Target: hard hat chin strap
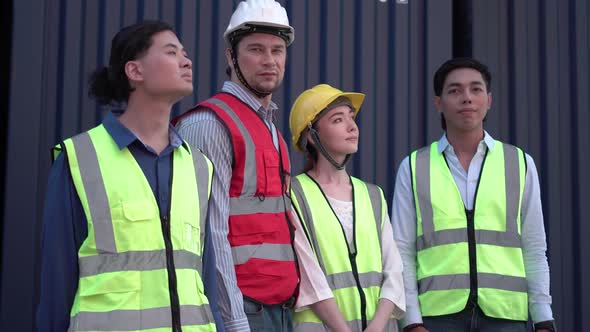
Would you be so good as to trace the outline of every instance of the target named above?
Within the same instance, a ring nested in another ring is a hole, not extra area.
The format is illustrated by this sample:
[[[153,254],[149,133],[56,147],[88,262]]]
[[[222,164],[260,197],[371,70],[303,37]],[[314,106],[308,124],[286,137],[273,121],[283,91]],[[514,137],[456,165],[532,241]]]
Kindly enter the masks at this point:
[[[334,160],[329,154],[325,148],[322,144],[319,138],[318,132],[313,128],[309,125],[309,130],[312,137],[315,143],[315,146],[324,157],[338,170],[342,170],[344,169],[346,164],[350,158],[351,154],[347,154],[345,158],[342,163],[339,163]]]
[[[237,77],[244,87],[245,87],[249,90],[256,96],[259,98],[263,98],[267,96],[271,95],[272,92],[265,92],[259,91],[250,86],[246,80],[243,76],[239,67],[237,58],[236,53],[234,49],[235,45],[230,48],[230,53],[235,73]]]

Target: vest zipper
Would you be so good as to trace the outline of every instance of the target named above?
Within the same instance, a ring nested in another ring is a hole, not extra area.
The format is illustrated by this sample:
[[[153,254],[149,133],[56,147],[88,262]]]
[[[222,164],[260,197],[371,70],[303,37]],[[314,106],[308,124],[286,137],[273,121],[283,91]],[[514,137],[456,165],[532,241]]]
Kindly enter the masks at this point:
[[[367,327],[367,316],[366,312],[367,308],[366,297],[360,281],[356,259],[358,248],[356,242],[356,207],[355,192],[353,182],[351,177],[349,175],[349,180],[352,188],[353,220],[353,238],[354,252],[351,252],[349,247],[349,258],[351,265],[353,274],[359,294],[361,307],[361,316],[362,330],[364,331]],[[334,211],[333,211],[340,224],[343,234],[345,242],[348,246],[344,229],[341,222],[337,216]]]
[[[353,274],[355,279],[356,285],[357,291],[358,289],[361,305],[361,314],[362,330],[364,331],[367,327],[367,322],[366,307],[367,305],[366,300],[366,296],[360,282],[356,260],[356,252],[349,254],[349,258],[351,265]]]
[[[366,294],[365,294],[360,281],[356,260],[357,252],[358,252],[356,242],[356,214],[355,193],[352,179],[349,175],[349,180],[351,184],[352,188],[353,219],[353,241],[354,251],[351,250],[347,240],[344,228],[338,216],[333,209],[329,201],[321,187],[317,181],[307,173],[305,173],[317,186],[324,197],[324,198],[338,222],[341,228],[343,238],[348,250],[352,273],[354,277],[361,304],[360,313],[361,315],[362,331],[368,327],[366,310],[367,312]]]
[[[474,225],[474,210],[469,210],[465,209],[465,212],[467,220],[468,251],[469,259],[470,286],[470,292],[468,300],[467,307],[473,307],[477,306],[478,292],[477,294],[478,286],[477,271],[475,234]]]
[[[171,312],[172,330],[174,332],[182,332],[180,314],[180,307],[177,286],[177,280],[173,255],[173,247],[171,237],[170,213],[172,202],[172,181],[174,172],[173,163],[173,155],[170,162],[170,169],[169,192],[170,194],[168,208],[165,215],[161,215],[161,223],[166,255],[166,264],[168,279]]]
[[[475,222],[474,218],[478,192],[485,164],[489,150],[486,148],[482,162],[474,195],[473,202],[473,206],[472,210],[465,209],[465,213],[467,221],[468,250],[470,271],[470,292],[466,306],[466,308],[473,308],[478,306],[478,287],[477,264],[477,258],[474,223]],[[444,159],[450,170],[446,156],[443,154]]]

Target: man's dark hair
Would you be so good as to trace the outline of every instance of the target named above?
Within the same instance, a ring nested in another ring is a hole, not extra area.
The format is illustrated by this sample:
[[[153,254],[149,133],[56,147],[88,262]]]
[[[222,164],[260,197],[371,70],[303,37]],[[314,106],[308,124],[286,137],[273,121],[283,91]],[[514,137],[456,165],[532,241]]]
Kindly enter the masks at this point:
[[[481,74],[486,86],[486,89],[489,93],[491,90],[491,75],[487,66],[480,62],[472,58],[454,58],[447,61],[440,66],[436,72],[434,76],[433,82],[434,92],[436,96],[440,96],[446,79],[449,73],[454,70],[464,68],[470,68],[476,70]]]
[[[173,28],[167,23],[159,21],[154,21],[148,20],[124,28],[117,33],[112,40],[110,57],[108,66],[95,70],[91,75],[89,82],[89,95],[94,98],[101,104],[108,104],[112,102],[127,102],[130,94],[133,90],[125,72],[125,66],[127,62],[140,58],[146,53],[153,43],[152,37],[159,32],[168,31],[174,32]]]
[[[480,73],[484,81],[488,94],[491,90],[491,73],[486,65],[472,58],[461,57],[463,58],[454,58],[447,61],[440,66],[435,73],[433,81],[434,92],[436,96],[441,96],[445,81],[450,72],[457,69],[468,68],[474,69]],[[441,126],[443,130],[446,130],[446,121],[443,114],[440,112],[441,122]]]

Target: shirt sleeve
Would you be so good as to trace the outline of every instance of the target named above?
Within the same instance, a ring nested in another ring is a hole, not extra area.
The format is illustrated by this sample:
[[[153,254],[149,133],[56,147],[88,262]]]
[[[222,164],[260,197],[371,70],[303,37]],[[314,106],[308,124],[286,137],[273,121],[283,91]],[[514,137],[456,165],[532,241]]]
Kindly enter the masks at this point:
[[[77,251],[87,236],[87,221],[79,198],[72,181],[66,159],[63,152],[55,161],[50,171],[46,193],[42,225],[41,266],[40,285],[40,297],[36,315],[37,331],[67,331],[70,320],[70,313],[77,289],[79,276]]]
[[[308,240],[304,232],[299,218],[294,208],[292,208],[293,223],[296,230],[294,244],[296,253],[299,261],[300,275],[300,284],[299,295],[295,307],[296,312],[305,310],[310,305],[333,297],[333,294],[329,286],[326,278],[319,264]]]
[[[201,149],[208,157],[215,167],[212,183],[212,189],[209,207],[209,220],[211,231],[211,240],[216,262],[216,273],[219,310],[223,320],[226,331],[250,331],[243,305],[243,295],[238,287],[230,244],[227,238],[229,231],[229,187],[232,174],[233,148],[229,134],[225,127],[211,110],[203,110],[185,117],[177,126],[178,133],[192,146]]]
[[[533,159],[527,153],[526,157],[527,169],[525,180],[525,185],[522,202],[521,221],[522,233],[523,257],[528,287],[529,311],[532,319],[534,323],[544,321],[553,320],[551,305],[549,268],[546,253],[547,248],[540,193],[540,187],[538,177],[538,173]]]
[[[386,219],[383,226],[381,235],[382,239],[382,269],[384,277],[381,289],[380,298],[389,300],[396,305],[393,314],[396,319],[400,319],[404,316],[406,308],[406,302],[404,288],[402,270],[403,272],[403,265],[400,253],[394,240],[391,223],[388,215],[386,215]]]
[[[418,323],[422,323],[422,318],[418,298],[416,271],[416,216],[410,174],[409,157],[406,157],[399,166],[395,185],[391,216],[392,218],[393,236],[399,250],[403,264],[403,277],[406,301],[406,313],[401,322],[402,327],[411,324]]]
[[[208,215],[205,228],[203,259],[203,279],[204,291],[209,303],[210,308],[214,317],[217,332],[224,332],[225,330],[223,321],[218,304],[218,289],[216,275],[216,262],[215,255],[212,243],[210,224]]]

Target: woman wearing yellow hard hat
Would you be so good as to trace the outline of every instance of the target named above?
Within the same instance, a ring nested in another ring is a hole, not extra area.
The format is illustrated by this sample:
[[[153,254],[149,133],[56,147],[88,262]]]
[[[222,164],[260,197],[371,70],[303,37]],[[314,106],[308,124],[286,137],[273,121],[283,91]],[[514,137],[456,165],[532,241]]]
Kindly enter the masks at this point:
[[[308,162],[304,172],[292,179],[292,197],[294,209],[307,235],[323,274],[323,278],[305,278],[306,259],[300,260],[302,274],[299,297],[295,307],[294,326],[296,331],[325,331],[327,327],[332,330],[355,331],[397,331],[397,321],[404,314],[405,306],[404,288],[402,282],[402,261],[393,237],[386,204],[380,188],[349,175],[344,167],[348,159],[358,148],[359,130],[354,120],[365,97],[362,93],[344,92],[323,83],[303,92],[296,100],[290,114],[290,127],[294,144],[297,150],[306,154]],[[333,295],[335,301],[325,299]],[[331,301],[338,305],[326,305]]]

